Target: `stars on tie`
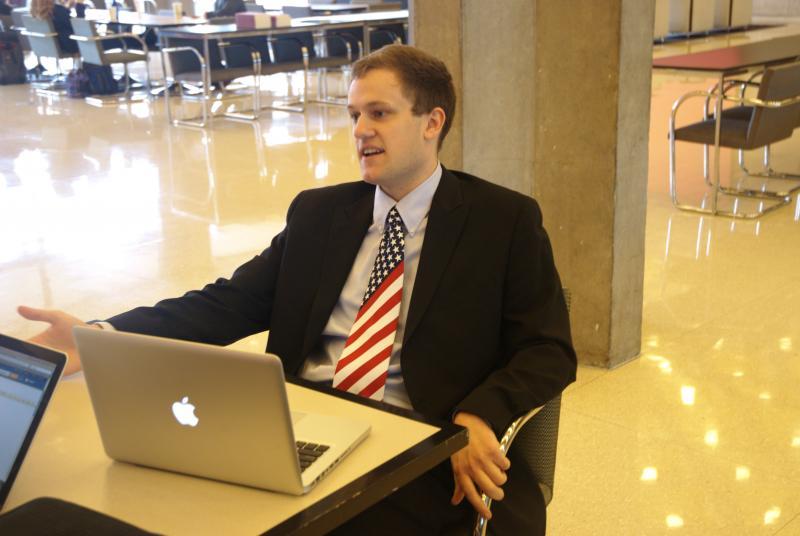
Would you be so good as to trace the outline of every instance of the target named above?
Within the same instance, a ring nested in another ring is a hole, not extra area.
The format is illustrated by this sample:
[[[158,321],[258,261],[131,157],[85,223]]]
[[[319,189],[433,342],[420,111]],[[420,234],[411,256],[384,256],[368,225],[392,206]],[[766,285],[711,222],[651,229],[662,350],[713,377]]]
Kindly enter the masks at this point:
[[[380,243],[378,253],[369,281],[366,292],[362,301],[362,305],[367,302],[372,295],[380,286],[383,281],[404,258],[404,242],[403,221],[396,207],[392,207],[388,214],[385,222],[384,233]]]

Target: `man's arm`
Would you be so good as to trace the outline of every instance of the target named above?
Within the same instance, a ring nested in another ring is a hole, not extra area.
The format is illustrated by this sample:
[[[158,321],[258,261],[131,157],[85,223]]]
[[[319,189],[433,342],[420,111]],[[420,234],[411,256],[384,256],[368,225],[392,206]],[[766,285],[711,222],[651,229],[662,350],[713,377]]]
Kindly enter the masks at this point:
[[[456,410],[472,413],[483,418],[499,437],[514,419],[545,403],[557,395],[576,378],[577,359],[572,345],[568,315],[559,276],[556,270],[549,240],[542,224],[541,212],[533,199],[527,199],[517,219],[509,253],[503,295],[502,330],[500,344],[503,351],[503,363],[499,364],[492,373],[457,405]]]
[[[458,405],[454,422],[468,428],[470,435],[469,445],[451,457],[456,485],[452,500],[456,505],[465,497],[481,515],[489,519],[492,515],[480,499],[481,491],[497,501],[503,498],[502,486],[507,478],[505,473],[510,467],[510,461],[501,453],[497,439],[513,419],[545,403],[563,390],[575,378],[576,360],[570,337],[569,322],[560,281],[554,265],[550,244],[541,222],[541,213],[533,200],[524,205],[515,227],[505,280],[502,339],[501,343],[507,359],[505,365],[495,370]]]

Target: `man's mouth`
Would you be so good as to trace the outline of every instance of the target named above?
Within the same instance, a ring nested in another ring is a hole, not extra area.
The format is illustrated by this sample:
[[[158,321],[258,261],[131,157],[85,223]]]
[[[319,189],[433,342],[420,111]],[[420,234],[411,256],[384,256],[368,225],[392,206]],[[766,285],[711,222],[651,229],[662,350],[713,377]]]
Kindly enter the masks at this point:
[[[383,149],[377,148],[365,148],[360,150],[360,153],[361,157],[369,157],[384,153],[385,152]]]

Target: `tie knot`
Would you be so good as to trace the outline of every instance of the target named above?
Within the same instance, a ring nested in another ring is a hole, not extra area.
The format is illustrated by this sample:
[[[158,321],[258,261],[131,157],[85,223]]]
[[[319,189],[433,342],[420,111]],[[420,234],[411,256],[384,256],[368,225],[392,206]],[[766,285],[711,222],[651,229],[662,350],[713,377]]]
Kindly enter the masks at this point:
[[[402,229],[403,223],[402,217],[397,209],[397,207],[395,204],[390,210],[387,215],[385,222],[385,227],[393,230]]]

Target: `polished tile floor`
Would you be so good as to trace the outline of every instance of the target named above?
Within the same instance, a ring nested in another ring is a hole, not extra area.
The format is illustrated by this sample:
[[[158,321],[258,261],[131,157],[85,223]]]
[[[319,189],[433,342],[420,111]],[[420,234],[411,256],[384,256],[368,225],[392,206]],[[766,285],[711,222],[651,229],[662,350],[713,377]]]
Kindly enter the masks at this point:
[[[548,511],[551,535],[747,534],[800,535],[800,269],[800,205],[798,200],[754,222],[706,217],[674,211],[667,195],[666,127],[670,103],[688,90],[710,86],[710,77],[662,72],[653,75],[642,357],[613,371],[584,367],[564,396],[555,497]],[[223,121],[206,131],[166,127],[162,101],[101,109],[79,101],[39,98],[20,85],[0,88],[4,108],[0,150],[0,330],[19,336],[32,335],[38,327],[15,316],[15,304],[63,308],[89,320],[189,290],[231,270],[260,250],[281,227],[290,200],[299,190],[354,179],[359,175],[346,115],[342,108],[313,106],[306,115],[269,112],[255,125]],[[716,47],[800,30],[797,26],[658,46],[653,54],[667,55]],[[700,151],[690,147],[680,153],[679,169],[687,195],[699,198]],[[797,136],[774,147],[775,166],[799,172]],[[264,334],[237,343],[260,352]],[[723,172],[735,169],[733,157],[725,154]]]

